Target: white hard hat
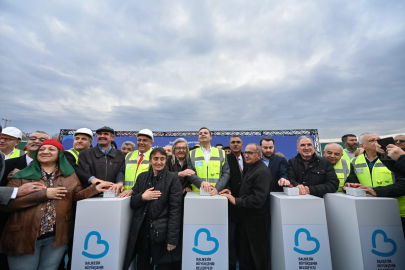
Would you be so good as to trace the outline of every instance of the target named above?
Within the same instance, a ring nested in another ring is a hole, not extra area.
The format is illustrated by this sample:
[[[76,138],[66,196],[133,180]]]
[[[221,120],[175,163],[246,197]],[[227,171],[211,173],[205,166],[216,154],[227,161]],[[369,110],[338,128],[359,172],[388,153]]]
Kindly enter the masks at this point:
[[[18,139],[22,139],[22,133],[18,128],[12,127],[7,127],[2,130],[2,134],[4,134]]]
[[[143,129],[139,131],[137,135],[137,137],[140,135],[144,135],[150,137],[153,143],[154,140],[153,133],[151,130],[147,129]]]
[[[79,128],[79,129],[75,131],[74,136],[76,136],[76,134],[83,134],[87,135],[91,137],[91,140],[95,139],[93,137],[93,133],[90,129],[86,128]]]

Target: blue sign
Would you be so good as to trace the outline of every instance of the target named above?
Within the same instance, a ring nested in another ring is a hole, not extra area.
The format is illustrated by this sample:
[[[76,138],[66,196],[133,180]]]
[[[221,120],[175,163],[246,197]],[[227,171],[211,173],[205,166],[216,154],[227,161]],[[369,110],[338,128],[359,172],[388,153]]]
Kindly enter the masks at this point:
[[[271,136],[275,142],[275,152],[281,152],[288,159],[289,159],[297,155],[297,148],[296,144],[297,140],[301,135],[296,135],[292,136]],[[177,137],[155,137],[152,148],[160,146],[161,147],[168,145],[172,145],[175,140],[180,137],[186,139],[190,147],[199,144],[198,137],[194,136],[181,136]],[[217,144],[222,144],[225,146],[229,146],[231,136],[213,136],[212,138],[211,145],[214,146]],[[259,144],[261,139],[268,136],[240,136],[243,141],[244,148],[248,143],[255,143]],[[63,137],[62,144],[65,150],[67,150],[73,147],[73,135],[65,135]],[[117,144],[119,150],[122,144],[126,141],[131,141],[136,145],[137,137],[115,137],[114,140]],[[93,146],[97,145],[97,136],[94,136]],[[311,137],[313,141],[313,136],[308,136]]]
[[[219,243],[217,239],[213,237],[211,237],[211,234],[209,230],[205,228],[202,228],[198,230],[195,235],[194,244],[195,247],[192,248],[193,251],[201,255],[211,255],[218,251],[219,245]],[[207,236],[206,240],[208,241],[206,242],[214,242],[215,245],[213,249],[208,251],[205,251],[195,248],[198,247],[198,240],[199,236],[201,233],[205,233]]]
[[[395,241],[387,237],[385,231],[381,230],[375,230],[372,235],[372,243],[373,249],[370,251],[374,254],[381,257],[389,257],[393,256],[396,252],[397,250],[397,246]],[[386,243],[391,243],[392,245],[392,250],[389,252],[382,252],[375,250],[377,247],[376,242],[376,238],[378,234],[381,234],[383,237],[383,241]]]
[[[318,252],[320,248],[320,244],[318,240],[314,237],[311,237],[310,233],[307,229],[301,228],[296,231],[294,239],[295,243],[294,251],[304,255],[312,255]],[[307,237],[307,241],[316,243],[315,244],[315,248],[312,250],[303,250],[298,248],[299,244],[299,234],[301,233],[305,233]]]
[[[109,250],[109,246],[108,242],[101,239],[101,236],[99,232],[95,231],[90,231],[92,232],[88,233],[85,239],[84,246],[84,251],[81,253],[85,256],[92,259],[98,259],[103,257],[107,254]],[[105,245],[104,246],[104,250],[102,253],[98,254],[92,254],[85,251],[88,250],[88,244],[91,236],[96,236],[97,238],[97,244]]]

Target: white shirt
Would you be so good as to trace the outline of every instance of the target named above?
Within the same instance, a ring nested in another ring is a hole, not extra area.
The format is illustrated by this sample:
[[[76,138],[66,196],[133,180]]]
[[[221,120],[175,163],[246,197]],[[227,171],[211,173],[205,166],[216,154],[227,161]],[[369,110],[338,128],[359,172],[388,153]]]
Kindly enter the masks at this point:
[[[27,155],[29,154],[26,155],[26,159],[27,167],[31,162],[32,161],[34,160],[32,158]]]
[[[237,157],[238,162],[242,171],[243,171],[243,162],[242,155],[238,156],[240,157]]]
[[[201,147],[203,152],[206,163],[207,165],[210,157],[212,147],[210,145],[210,148],[208,149],[203,148],[205,147]]]

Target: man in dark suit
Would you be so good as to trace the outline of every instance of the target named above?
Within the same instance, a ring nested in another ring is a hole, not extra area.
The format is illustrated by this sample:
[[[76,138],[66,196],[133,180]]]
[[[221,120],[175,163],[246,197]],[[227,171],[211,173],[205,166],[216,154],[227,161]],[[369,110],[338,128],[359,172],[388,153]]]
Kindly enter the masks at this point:
[[[22,156],[16,158],[5,160],[5,168],[3,176],[1,180],[1,186],[6,186],[8,182],[8,178],[12,176],[15,173],[27,167],[32,160],[32,156],[35,151],[40,147],[41,143],[48,139],[49,139],[49,135],[45,132],[41,131],[36,131],[32,133],[27,141],[27,150],[26,148],[27,153]]]
[[[232,196],[239,197],[239,192],[243,177],[243,173],[246,172],[248,167],[242,154],[243,142],[239,136],[233,135],[230,140],[231,153],[227,155],[227,159],[230,170],[230,178],[227,187],[231,192]],[[240,260],[239,251],[240,246],[239,243],[239,231],[238,218],[237,207],[231,203],[228,203],[228,214],[229,220],[228,224],[229,228],[229,270],[236,269],[236,263],[239,258]]]
[[[269,137],[265,137],[261,139],[260,144],[262,152],[262,160],[270,170],[273,178],[272,178],[274,183],[271,187],[271,192],[283,192],[283,186],[290,185],[290,182],[286,179],[288,179],[288,165],[287,160],[283,157],[279,156],[275,154],[275,148],[274,139]]]

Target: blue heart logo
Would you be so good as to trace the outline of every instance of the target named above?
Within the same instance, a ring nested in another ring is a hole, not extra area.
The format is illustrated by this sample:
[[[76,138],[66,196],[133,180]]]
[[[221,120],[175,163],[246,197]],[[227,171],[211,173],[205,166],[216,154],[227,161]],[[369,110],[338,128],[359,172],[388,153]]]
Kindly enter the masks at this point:
[[[217,239],[213,237],[211,237],[211,234],[209,230],[205,228],[200,228],[196,233],[194,241],[194,246],[192,250],[197,253],[201,255],[211,255],[213,254],[217,251],[219,247],[219,243]],[[215,243],[215,246],[212,250],[208,251],[204,251],[196,248],[198,245],[198,241],[199,235],[202,233],[206,233],[207,237],[207,241],[211,241]]]
[[[397,249],[397,246],[395,241],[387,237],[386,233],[382,230],[376,230],[373,232],[372,239],[372,243],[373,249],[370,251],[374,254],[381,257],[388,257],[392,256],[396,253]],[[383,241],[386,243],[391,243],[393,248],[392,249],[390,252],[386,252],[386,253],[375,250],[376,248],[376,237],[379,233],[380,234],[383,236]]]
[[[97,244],[101,244],[105,246],[105,250],[100,254],[92,254],[85,251],[82,252],[83,255],[89,258],[94,259],[98,259],[103,257],[108,253],[109,249],[109,244],[105,241],[101,239],[101,236],[99,232],[95,231],[91,231],[86,237],[85,239],[84,246],[84,250],[87,250],[88,248],[88,243],[91,236],[96,236],[97,238]]]
[[[320,248],[320,244],[318,240],[314,237],[312,237],[311,238],[310,233],[307,229],[301,228],[297,230],[295,234],[295,244],[294,251],[298,252],[298,253],[306,255],[312,255],[318,252]],[[305,233],[307,237],[307,241],[311,241],[315,243],[316,245],[316,247],[312,250],[306,251],[308,250],[304,250],[297,248],[299,245],[299,234],[301,233]]]

